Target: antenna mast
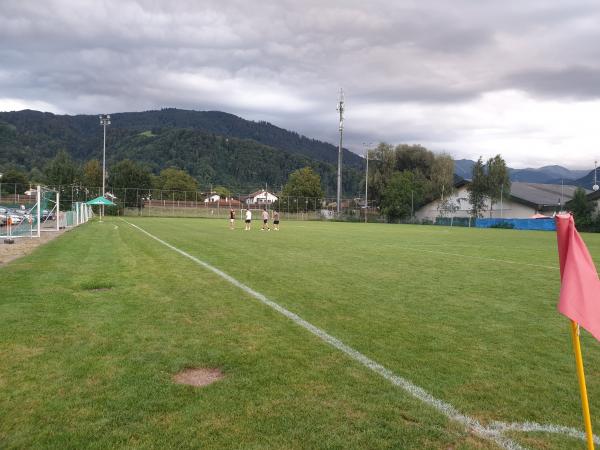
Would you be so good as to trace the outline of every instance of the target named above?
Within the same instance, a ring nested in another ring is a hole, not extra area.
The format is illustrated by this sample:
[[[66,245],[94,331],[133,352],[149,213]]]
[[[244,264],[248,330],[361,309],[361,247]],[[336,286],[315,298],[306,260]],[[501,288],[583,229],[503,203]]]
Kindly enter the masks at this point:
[[[341,189],[342,167],[342,152],[343,132],[343,128],[344,99],[344,95],[343,90],[344,89],[340,88],[339,100],[337,110],[339,113],[339,128],[340,136],[339,140],[338,159],[337,187],[337,214],[339,215],[340,211],[341,199]]]

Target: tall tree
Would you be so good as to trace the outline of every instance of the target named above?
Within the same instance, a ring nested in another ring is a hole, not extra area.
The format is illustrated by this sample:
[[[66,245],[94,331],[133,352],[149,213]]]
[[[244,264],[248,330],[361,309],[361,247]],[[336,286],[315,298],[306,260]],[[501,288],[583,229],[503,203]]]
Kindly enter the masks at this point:
[[[189,191],[195,192],[198,188],[198,181],[194,178],[186,171],[171,167],[161,171],[159,176],[158,183],[161,189],[178,191],[182,192]]]
[[[499,202],[501,199],[509,194],[511,185],[507,166],[504,160],[500,155],[496,155],[494,158],[490,158],[486,163],[487,175],[487,196],[490,201],[490,216],[491,216],[494,204]]]
[[[573,214],[576,226],[581,231],[588,231],[592,225],[593,221],[594,204],[588,200],[586,192],[583,188],[579,187],[575,190],[573,197],[569,203],[569,208]]]
[[[430,179],[431,183],[431,194],[433,198],[447,198],[454,192],[454,161],[452,157],[444,152],[435,156],[432,163]]]
[[[275,206],[278,208],[295,212],[299,209],[315,209],[319,207],[322,198],[324,194],[321,184],[320,176],[309,167],[305,167],[291,173],[282,191],[280,200]]]
[[[99,160],[94,159],[86,162],[83,167],[82,184],[87,187],[98,187],[102,186],[102,167]]]
[[[411,217],[413,210],[413,204],[419,204],[422,200],[422,190],[420,185],[416,181],[416,176],[414,172],[405,169],[405,171],[396,173],[392,176],[383,193],[381,204],[381,210],[388,222],[394,222],[398,220]]]
[[[217,194],[222,198],[226,198],[231,197],[231,191],[225,187],[223,186],[215,186],[213,190]]]
[[[482,157],[480,156],[476,163],[473,165],[471,182],[467,187],[469,197],[469,201],[471,205],[471,215],[475,218],[482,217],[482,212],[485,208],[485,203],[487,196],[488,188],[488,184]]]
[[[3,186],[2,188],[4,192],[13,193],[24,193],[28,188],[28,181],[27,174],[24,172],[15,168],[10,168],[4,172],[2,176],[1,182]]]
[[[145,191],[152,189],[153,185],[151,172],[144,166],[131,160],[125,159],[112,166],[109,175],[108,184],[114,195],[116,195],[121,205],[127,207],[134,207],[139,206],[142,197]]]
[[[65,150],[61,150],[57,154],[46,166],[45,169],[46,182],[50,185],[55,186],[66,186],[75,184],[79,181],[80,173],[79,167]]]

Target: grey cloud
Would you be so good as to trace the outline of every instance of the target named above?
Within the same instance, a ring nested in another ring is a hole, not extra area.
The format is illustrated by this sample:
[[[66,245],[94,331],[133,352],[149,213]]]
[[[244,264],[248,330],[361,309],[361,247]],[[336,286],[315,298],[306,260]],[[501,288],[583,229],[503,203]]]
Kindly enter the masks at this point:
[[[505,79],[503,85],[508,87],[512,87],[524,90],[533,94],[549,98],[554,98],[565,97],[575,99],[589,99],[600,98],[600,68],[590,67],[576,66],[557,69],[533,69],[512,74]]]
[[[600,8],[594,0],[559,1],[533,0],[519,2],[426,0],[421,2],[376,0],[368,3],[356,0],[325,2],[314,0],[296,1],[288,0],[255,2],[212,0],[180,0],[173,2],[150,0],[97,2],[4,0],[0,12],[0,97],[44,102],[70,113],[147,109],[168,106],[199,109],[221,109],[253,119],[263,118],[314,137],[336,141],[335,101],[340,85],[347,90],[349,106],[375,105],[403,107],[408,104],[441,105],[464,105],[494,91],[515,89],[546,98],[596,99],[600,94],[599,69],[593,65],[600,54]],[[461,138],[451,125],[442,128],[399,121],[400,130],[383,130],[375,119],[348,133],[349,142],[361,142],[367,139],[449,142]],[[251,101],[260,95],[271,98],[267,101]]]

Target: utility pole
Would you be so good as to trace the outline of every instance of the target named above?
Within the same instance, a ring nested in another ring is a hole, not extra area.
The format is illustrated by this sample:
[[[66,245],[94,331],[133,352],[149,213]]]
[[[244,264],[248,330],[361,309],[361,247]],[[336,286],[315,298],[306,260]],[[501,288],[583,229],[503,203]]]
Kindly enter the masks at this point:
[[[100,123],[103,127],[103,132],[104,136],[103,143],[103,158],[102,181],[102,197],[106,196],[105,195],[105,185],[106,175],[105,164],[106,160],[105,156],[106,152],[106,127],[111,124],[110,115],[106,114],[99,115]],[[101,218],[104,214],[104,205],[102,205],[101,210]]]
[[[595,161],[594,178],[594,184],[592,188],[594,192],[597,191],[598,191],[599,187],[597,183],[597,161]],[[0,176],[1,178],[1,173]]]
[[[338,160],[337,187],[337,213],[339,217],[341,202],[341,195],[342,161],[342,154],[343,132],[343,124],[344,102],[344,95],[343,90],[344,89],[340,88],[339,100],[337,110],[339,113],[339,131],[340,135],[339,139]]]
[[[362,143],[365,148],[366,169],[365,180],[365,223],[369,222],[368,221],[368,177],[369,155],[369,147],[373,144],[371,142],[367,143]]]

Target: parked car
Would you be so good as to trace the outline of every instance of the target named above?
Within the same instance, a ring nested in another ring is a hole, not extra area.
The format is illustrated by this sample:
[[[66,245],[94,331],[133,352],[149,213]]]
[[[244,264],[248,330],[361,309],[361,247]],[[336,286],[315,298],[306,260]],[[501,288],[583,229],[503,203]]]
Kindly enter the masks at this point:
[[[13,212],[8,214],[11,219],[13,225],[17,225],[23,222],[25,219],[23,215]]]
[[[44,221],[51,220],[55,220],[55,216],[51,211],[44,209],[41,213],[41,220]]]

